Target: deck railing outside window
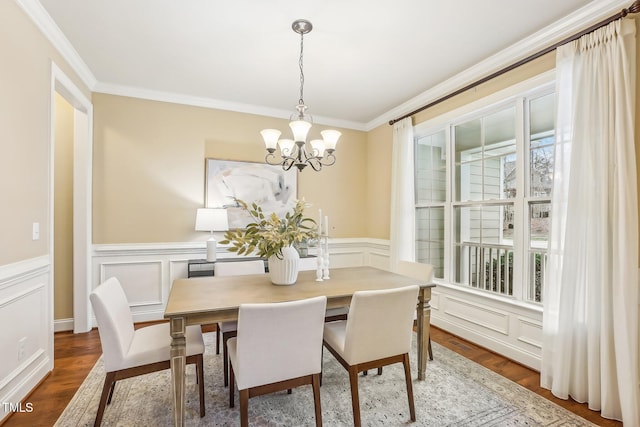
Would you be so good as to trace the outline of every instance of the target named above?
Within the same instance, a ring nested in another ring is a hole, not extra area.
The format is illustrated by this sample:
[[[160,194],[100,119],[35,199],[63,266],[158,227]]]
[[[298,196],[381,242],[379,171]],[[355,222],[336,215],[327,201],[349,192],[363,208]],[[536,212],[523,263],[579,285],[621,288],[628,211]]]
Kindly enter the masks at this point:
[[[499,245],[490,245],[466,242],[461,245],[461,250],[460,267],[464,269],[460,274],[461,283],[466,284],[474,288],[509,296],[513,295],[513,248],[509,246]]]
[[[546,249],[537,250],[533,249],[529,251],[529,276],[527,294],[526,296],[529,301],[540,303],[542,302],[542,295],[544,287],[544,282],[547,259],[547,253]]]
[[[470,242],[465,242],[461,245],[459,265],[460,270],[458,275],[460,282],[474,288],[506,296],[513,296],[514,283],[513,264],[514,252],[512,246],[502,245],[489,245]],[[533,302],[541,302],[547,256],[545,249],[537,251],[531,249],[529,259],[529,271],[530,279],[525,290],[526,299]]]

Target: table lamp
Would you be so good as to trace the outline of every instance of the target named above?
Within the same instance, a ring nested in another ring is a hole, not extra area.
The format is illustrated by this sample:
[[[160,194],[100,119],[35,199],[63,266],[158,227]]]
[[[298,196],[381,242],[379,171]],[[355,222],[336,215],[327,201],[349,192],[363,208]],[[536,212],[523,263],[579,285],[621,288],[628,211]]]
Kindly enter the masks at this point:
[[[208,231],[211,233],[210,237],[207,241],[207,255],[206,260],[211,262],[216,260],[217,242],[213,234],[214,231],[228,231],[228,217],[226,209],[220,208],[198,208],[197,211],[195,229],[197,231]]]

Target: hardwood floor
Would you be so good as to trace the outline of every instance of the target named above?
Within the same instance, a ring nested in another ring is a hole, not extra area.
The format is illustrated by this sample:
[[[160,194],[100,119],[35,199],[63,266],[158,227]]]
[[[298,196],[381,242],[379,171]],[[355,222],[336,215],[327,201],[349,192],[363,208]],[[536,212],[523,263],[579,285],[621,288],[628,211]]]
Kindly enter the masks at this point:
[[[85,334],[74,334],[70,332],[55,333],[55,350],[54,369],[24,401],[24,403],[30,402],[34,407],[31,413],[15,413],[2,423],[3,427],[25,426],[34,427],[49,427],[53,425],[101,354],[101,347],[97,328]],[[555,398],[549,391],[540,387],[538,373],[521,365],[432,326],[431,331],[432,340],[492,370],[600,426],[623,426],[620,422],[604,419],[596,412],[589,410],[586,405],[571,400],[567,401]],[[215,330],[211,328],[204,331]]]

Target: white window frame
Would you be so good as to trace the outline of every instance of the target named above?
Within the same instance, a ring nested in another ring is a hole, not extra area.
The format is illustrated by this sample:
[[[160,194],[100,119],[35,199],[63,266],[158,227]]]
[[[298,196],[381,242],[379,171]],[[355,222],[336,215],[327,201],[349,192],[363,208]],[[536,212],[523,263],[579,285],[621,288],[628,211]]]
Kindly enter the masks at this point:
[[[529,194],[530,184],[530,175],[523,172],[528,170],[530,138],[529,121],[529,106],[527,100],[554,92],[555,71],[551,70],[542,74],[414,126],[414,140],[444,131],[446,143],[446,202],[415,203],[415,208],[444,206],[444,277],[433,279],[436,284],[473,293],[480,293],[485,296],[519,304],[540,306],[526,299],[528,293],[529,267],[528,259],[530,246],[528,225],[530,220],[529,215],[530,202],[541,198]],[[455,185],[455,158],[451,155],[453,147],[453,133],[456,125],[478,118],[486,116],[511,106],[515,106],[517,119],[515,132],[516,138],[516,157],[518,173],[516,175],[516,198],[503,201],[513,203],[515,219],[514,224],[513,295],[509,297],[484,291],[454,283],[455,265],[455,237],[454,208],[461,206],[490,205],[495,204],[496,200],[486,201],[453,201]]]

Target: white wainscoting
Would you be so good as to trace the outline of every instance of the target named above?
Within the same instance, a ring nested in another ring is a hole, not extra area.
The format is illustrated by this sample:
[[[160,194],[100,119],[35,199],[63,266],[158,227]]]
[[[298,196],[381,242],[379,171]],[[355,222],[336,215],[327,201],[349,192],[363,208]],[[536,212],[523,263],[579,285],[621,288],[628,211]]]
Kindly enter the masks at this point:
[[[514,303],[507,299],[480,292],[442,283],[432,291],[432,324],[535,369],[539,370],[542,338],[542,311],[540,306]],[[200,259],[205,257],[205,243],[192,243],[121,245],[94,245],[93,256],[94,288],[108,277],[115,276],[119,278],[130,300],[135,322],[163,319],[163,312],[172,282],[177,278],[187,277],[187,263],[189,259]],[[383,269],[389,269],[389,240],[357,238],[330,239],[330,268],[368,265]],[[218,247],[218,258],[231,258],[237,256]]]
[[[133,316],[135,322],[162,320],[171,285],[176,278],[187,278],[188,259],[203,259],[206,255],[205,244],[201,242],[192,243],[158,244],[113,244],[93,246],[92,267],[93,275],[92,290],[109,277],[117,277],[121,283],[129,300]],[[330,268],[336,268],[352,266],[373,265],[380,268],[388,269],[388,242],[383,240],[353,238],[355,239],[330,239],[329,245],[330,257]],[[217,255],[218,259],[238,257],[233,253],[229,252],[223,247],[219,246]],[[56,328],[61,328],[70,323],[65,320],[56,321]],[[305,269],[312,269],[306,262]],[[94,317],[92,325],[96,325]]]
[[[433,291],[432,302],[431,323],[449,332],[539,371],[541,359],[542,327],[542,307],[530,304],[516,303],[505,298],[444,283],[437,283],[438,285]]]
[[[19,403],[53,367],[53,343],[52,302],[50,278],[50,258],[45,256],[8,265],[0,266],[0,324],[3,330],[0,339],[0,402]],[[8,414],[8,405],[2,404],[0,410],[0,421]]]
[[[159,320],[163,318],[163,314],[173,279],[187,277],[188,259],[201,259],[206,257],[205,243],[174,243],[172,244],[119,244],[93,245],[92,266],[93,278],[91,290],[110,277],[117,277],[123,288],[129,301],[133,317],[135,322]],[[93,315],[93,326],[97,326]],[[224,257],[221,252],[220,258]]]

